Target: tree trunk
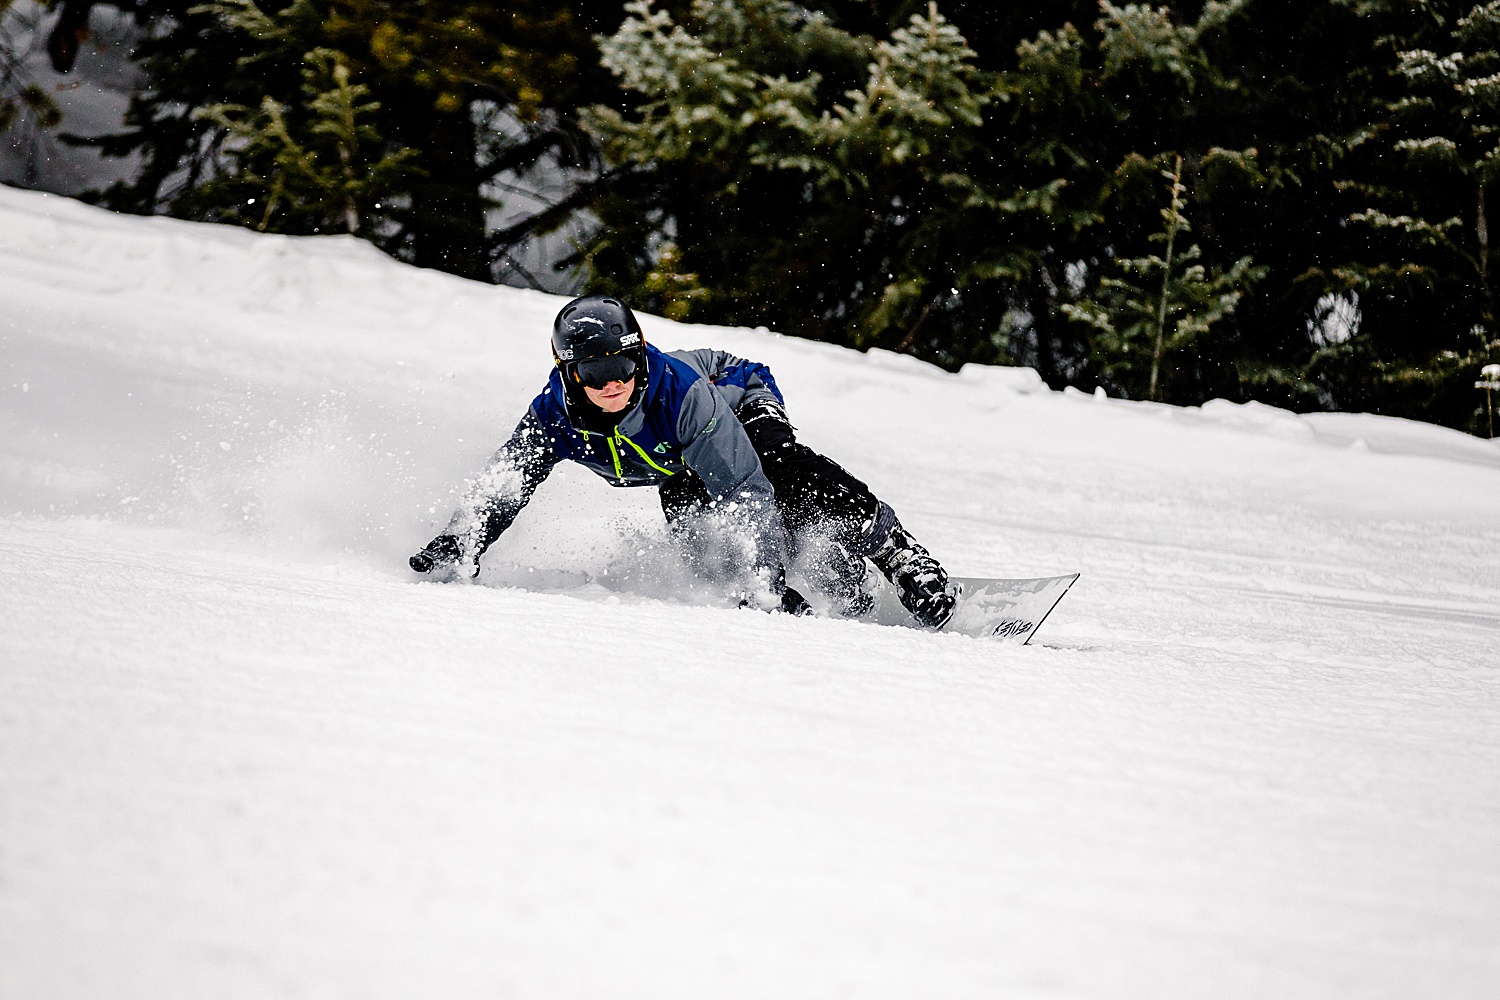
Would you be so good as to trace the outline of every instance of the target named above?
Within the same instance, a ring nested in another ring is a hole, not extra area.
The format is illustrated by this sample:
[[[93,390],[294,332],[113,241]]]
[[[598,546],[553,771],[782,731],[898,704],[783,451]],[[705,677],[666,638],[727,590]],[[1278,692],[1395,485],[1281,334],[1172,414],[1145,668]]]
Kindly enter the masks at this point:
[[[1032,317],[1032,327],[1036,342],[1036,361],[1038,372],[1049,387],[1059,390],[1063,383],[1058,374],[1053,340],[1057,322],[1059,290],[1061,285],[1053,278],[1049,265],[1043,263],[1039,269],[1040,273],[1033,278],[1029,307]]]
[[[1169,300],[1170,285],[1174,263],[1175,241],[1179,223],[1178,204],[1183,188],[1181,183],[1182,157],[1178,155],[1175,161],[1171,192],[1171,206],[1168,224],[1168,235],[1164,261],[1164,271],[1156,321],[1155,339],[1149,383],[1148,399],[1157,400],[1159,376],[1164,346],[1164,332]]]
[[[1482,182],[1478,185],[1476,231],[1478,246],[1478,267],[1486,341],[1493,337],[1495,333],[1489,328],[1493,325],[1494,315],[1493,299],[1488,277],[1489,241],[1485,189]]]

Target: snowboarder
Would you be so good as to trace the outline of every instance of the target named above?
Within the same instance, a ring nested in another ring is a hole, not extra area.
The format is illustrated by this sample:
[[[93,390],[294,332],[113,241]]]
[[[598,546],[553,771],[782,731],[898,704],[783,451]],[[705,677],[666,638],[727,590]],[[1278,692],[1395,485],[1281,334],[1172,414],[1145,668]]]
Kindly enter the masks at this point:
[[[797,441],[773,375],[766,366],[711,349],[665,352],[647,344],[632,309],[613,297],[588,296],[568,302],[555,318],[551,340],[555,364],[547,385],[465,497],[446,529],[409,560],[419,574],[449,567],[478,576],[480,555],[505,531],[558,461],[578,461],[616,486],[658,485],[663,512],[675,534],[690,540],[705,521],[736,526],[742,567],[753,583],[742,592],[742,603],[800,614],[810,610],[802,596],[785,582],[789,546],[812,585],[828,598],[836,614],[852,618],[869,610],[874,599],[864,585],[867,558],[897,587],[902,603],[919,624],[939,628],[952,613],[958,593],[941,566],[903,527],[892,509],[839,465]]]

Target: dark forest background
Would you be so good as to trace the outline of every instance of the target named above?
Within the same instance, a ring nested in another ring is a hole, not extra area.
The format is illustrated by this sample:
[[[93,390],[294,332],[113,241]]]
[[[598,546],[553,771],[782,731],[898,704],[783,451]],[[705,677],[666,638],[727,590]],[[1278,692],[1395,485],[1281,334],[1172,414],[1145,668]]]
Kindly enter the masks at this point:
[[[141,25],[132,52],[144,79],[117,134],[69,139],[141,164],[131,176],[89,196],[114,210],[237,224],[272,233],[353,233],[401,259],[479,280],[615,292],[645,310],[703,322],[767,327],[836,344],[907,352],[951,369],[968,362],[1032,365],[1049,384],[1189,404],[1215,397],[1408,416],[1488,434],[1479,370],[1499,360],[1486,193],[1500,168],[1500,3],[1380,0],[1213,0],[1160,6],[1069,0],[1024,4],[752,0],[473,3],[460,0],[116,0]],[[48,93],[28,83],[14,53],[0,51],[0,130],[57,125]],[[54,68],[66,72],[88,35],[92,3],[47,3],[46,44]],[[523,267],[519,249],[552,238],[548,275]],[[545,198],[515,182],[545,176]]]

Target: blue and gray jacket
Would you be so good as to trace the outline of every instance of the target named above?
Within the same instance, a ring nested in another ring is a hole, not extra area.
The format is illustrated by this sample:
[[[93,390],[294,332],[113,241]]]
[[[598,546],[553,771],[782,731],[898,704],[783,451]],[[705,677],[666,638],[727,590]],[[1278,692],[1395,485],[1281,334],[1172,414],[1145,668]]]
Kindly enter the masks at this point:
[[[701,478],[718,510],[742,519],[757,544],[757,569],[767,568],[778,578],[784,565],[785,539],[772,488],[735,412],[745,404],[764,397],[783,402],[769,368],[710,348],[666,353],[646,345],[648,373],[645,389],[617,419],[567,394],[560,369],[555,369],[510,438],[495,454],[451,520],[447,532],[460,538],[466,561],[475,560],[508,527],[558,461],[574,460],[619,487],[659,485],[672,476],[695,474]]]

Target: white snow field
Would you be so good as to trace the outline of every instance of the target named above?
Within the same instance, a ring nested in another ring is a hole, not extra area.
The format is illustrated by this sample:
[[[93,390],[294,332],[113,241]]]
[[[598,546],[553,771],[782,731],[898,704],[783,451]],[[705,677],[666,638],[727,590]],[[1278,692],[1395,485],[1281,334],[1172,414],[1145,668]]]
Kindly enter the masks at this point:
[[[1047,391],[1029,370],[974,368],[953,376],[900,356],[855,353],[772,334],[646,321],[648,337],[665,348],[718,345],[772,365],[803,437],[867,480],[956,574],[1083,574],[1031,646],[722,607],[676,570],[653,490],[613,490],[580,469],[560,470],[490,554],[478,585],[431,583],[405,568],[545,380],[555,298],[413,270],[349,238],[292,239],[104,212],[56,197],[0,188],[0,998],[1500,997],[1500,447],[1444,429],[1367,415],[1308,415],[1220,402],[1188,409]]]

